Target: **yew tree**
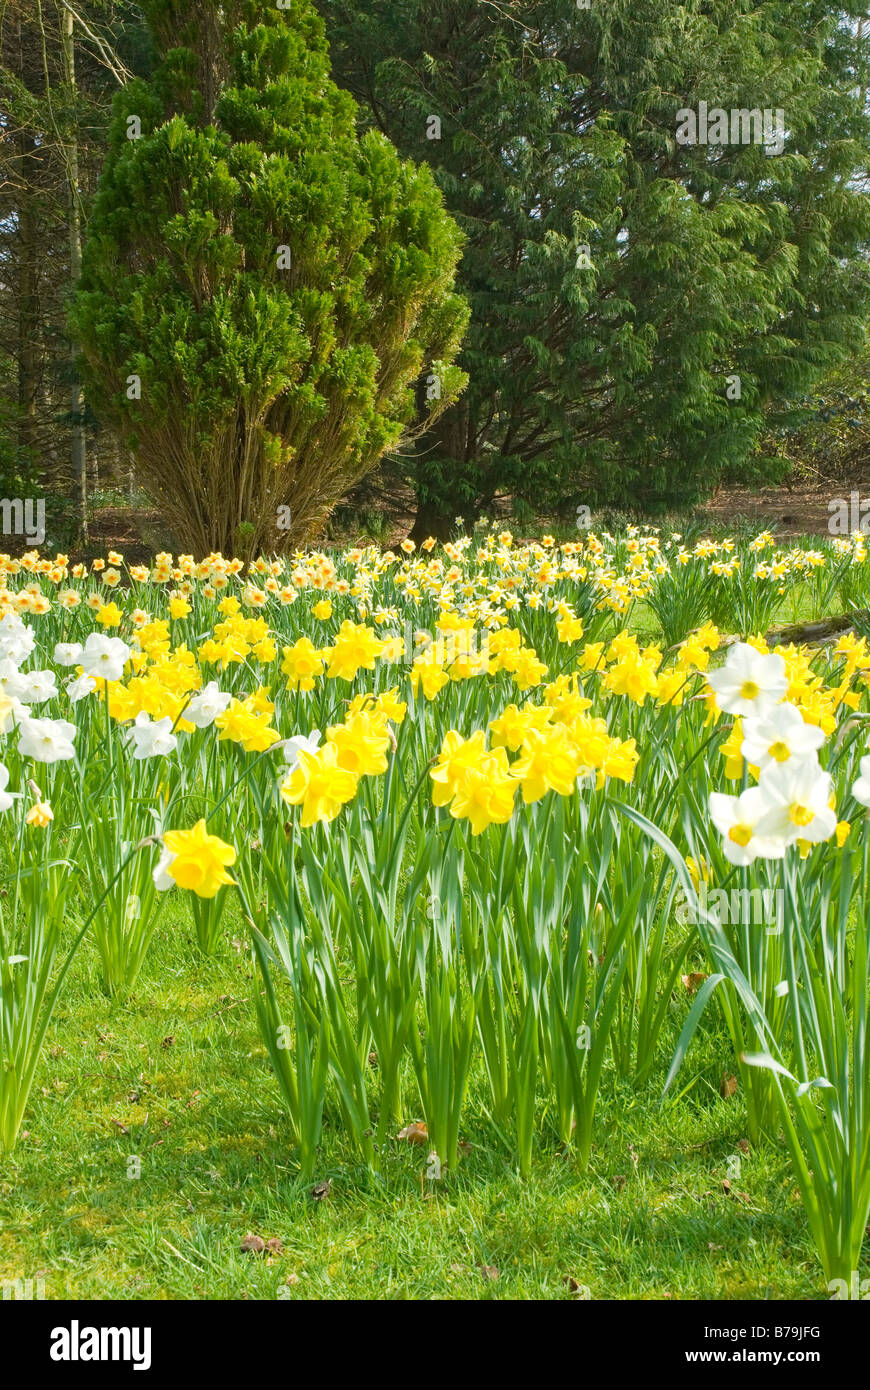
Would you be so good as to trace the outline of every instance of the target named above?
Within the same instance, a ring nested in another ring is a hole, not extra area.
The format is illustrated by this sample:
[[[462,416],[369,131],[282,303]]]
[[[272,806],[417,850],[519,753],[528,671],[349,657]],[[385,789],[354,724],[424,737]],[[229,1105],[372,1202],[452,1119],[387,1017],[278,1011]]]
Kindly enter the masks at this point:
[[[466,377],[453,363],[468,319],[464,302],[452,289],[462,239],[428,167],[403,158],[380,131],[356,132],[356,102],[333,82],[322,20],[309,0],[282,0],[281,6],[242,0],[143,0],[142,9],[160,56],[150,81],[132,82],[117,96],[107,157],[87,229],[80,285],[69,316],[84,357],[88,400],[100,420],[113,426],[136,455],[141,479],[162,509],[179,543],[198,553],[219,550],[244,554],[315,539],[335,502],[424,416],[428,424],[462,391]]]
[[[471,304],[471,322],[459,361],[470,373],[469,388],[417,443],[382,470],[417,492],[416,538],[450,535],[457,513],[469,521],[511,498],[520,517],[550,506],[572,519],[578,505],[615,506],[642,513],[684,508],[726,479],[768,480],[778,475],[782,461],[764,451],[764,437],[791,424],[818,380],[862,348],[870,309],[868,161],[870,117],[865,7],[813,0],[357,0],[317,0],[326,21],[336,79],[358,99],[368,125],[387,135],[405,156],[428,162],[466,239],[458,283]],[[699,112],[702,104],[725,112],[782,112],[782,140],[766,148],[741,134],[737,143],[679,143],[684,111]]]

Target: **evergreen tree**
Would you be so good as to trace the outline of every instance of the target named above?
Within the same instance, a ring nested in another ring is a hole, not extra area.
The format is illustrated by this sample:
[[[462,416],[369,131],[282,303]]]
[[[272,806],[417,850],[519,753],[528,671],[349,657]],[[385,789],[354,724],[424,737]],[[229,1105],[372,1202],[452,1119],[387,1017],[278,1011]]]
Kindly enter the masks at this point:
[[[74,257],[78,239],[77,223],[85,216],[105,150],[112,95],[134,71],[147,72],[148,60],[140,18],[127,0],[39,0],[12,0],[0,7],[0,496],[47,494],[50,534],[63,544],[71,540],[72,473],[84,433],[85,415],[75,408],[76,362],[65,328],[65,303],[75,271]],[[112,442],[104,437],[100,463],[105,478],[113,461]]]
[[[460,360],[471,376],[468,390],[400,466],[416,487],[419,507],[414,536],[447,532],[457,512],[473,518],[500,493],[544,505],[617,502],[643,510],[693,501],[726,475],[770,472],[773,464],[752,452],[762,430],[785,421],[816,378],[862,341],[868,303],[868,201],[861,187],[868,153],[865,65],[855,27],[840,7],[814,0],[593,0],[585,9],[573,0],[370,0],[322,0],[337,78],[362,102],[370,124],[388,134],[404,154],[428,161],[467,240],[459,281],[472,306],[472,322]],[[782,151],[770,154],[758,143],[679,144],[684,107],[699,113],[701,102],[731,110],[784,112]]]
[[[356,134],[354,100],[331,81],[322,21],[308,0],[288,0],[278,8],[243,0],[144,0],[142,8],[161,57],[150,82],[131,82],[117,97],[110,145],[89,227],[72,323],[86,357],[88,398],[101,418],[112,422],[136,453],[141,477],[159,503],[179,542],[202,554],[215,548],[247,555],[282,541],[301,542],[317,535],[334,502],[396,443],[427,395],[434,411],[445,408],[465,382],[453,360],[468,314],[451,288],[461,240],[428,168],[403,161],[382,133]]]

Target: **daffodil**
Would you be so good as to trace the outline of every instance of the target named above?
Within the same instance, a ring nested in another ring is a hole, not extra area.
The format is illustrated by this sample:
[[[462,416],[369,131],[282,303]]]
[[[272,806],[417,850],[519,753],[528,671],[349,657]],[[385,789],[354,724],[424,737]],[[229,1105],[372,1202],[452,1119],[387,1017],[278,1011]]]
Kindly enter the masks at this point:
[[[20,723],[19,753],[38,762],[49,764],[73,759],[75,755],[74,739],[77,731],[76,725],[66,720],[35,719],[23,718]]]
[[[429,773],[433,783],[432,798],[436,806],[443,807],[451,801],[464,783],[469,771],[480,766],[487,756],[484,731],[478,730],[467,740],[455,731],[448,732],[442,743],[439,759]]]
[[[786,847],[785,842],[778,837],[766,838],[759,833],[758,827],[767,805],[760,788],[752,786],[736,797],[713,792],[708,799],[711,820],[723,838],[723,851],[728,861],[738,866],[748,866],[758,857],[775,859],[784,857]]]
[[[347,620],[342,623],[333,645],[326,653],[328,661],[327,675],[331,678],[339,677],[348,680],[353,680],[360,669],[373,670],[376,658],[382,654],[384,643],[377,638],[373,629],[363,624],[354,624]]]
[[[829,839],[836,832],[837,814],[830,804],[833,785],[831,776],[821,769],[815,758],[771,763],[761,774],[758,789],[762,796],[763,810],[758,822],[759,835],[791,844],[800,839],[812,843]]]
[[[781,764],[793,759],[799,761],[803,758],[815,759],[817,751],[825,741],[825,735],[821,729],[806,722],[797,708],[787,702],[773,707],[768,714],[760,718],[747,717],[743,723],[742,754],[749,762],[763,768],[775,763]]]
[[[6,789],[9,783],[10,777],[8,769],[2,764],[0,764],[0,813],[6,812],[13,806],[15,798],[21,794],[17,793],[9,793]]]
[[[549,790],[555,790],[559,795],[568,796],[574,791],[580,766],[580,759],[577,747],[571,740],[564,726],[558,724],[544,730],[530,729],[524,737],[521,757],[511,766],[511,775],[520,782],[524,803],[529,804],[538,800]]]
[[[387,771],[387,760],[386,753],[390,740],[384,715],[361,712],[350,716],[344,724],[328,727],[326,734],[327,740],[336,747],[338,765],[358,775],[378,775]]]
[[[426,701],[434,700],[442,688],[449,683],[449,676],[437,661],[427,656],[414,661],[410,674],[411,685],[415,698],[421,688]]]
[[[853,785],[852,794],[855,800],[866,807],[870,807],[870,756],[866,756],[861,759],[860,766],[860,775]]]
[[[314,754],[299,748],[297,766],[290,772],[281,787],[281,795],[289,804],[302,806],[301,826],[308,827],[320,821],[329,823],[340,813],[341,807],[355,797],[358,784],[357,774],[339,765],[337,746],[328,742]]]
[[[280,669],[288,678],[288,685],[291,690],[309,691],[314,689],[315,679],[322,674],[324,667],[324,658],[320,650],[316,649],[308,637],[301,637],[294,645],[283,647],[283,661]]]
[[[269,715],[258,713],[254,708],[250,699],[243,701],[234,698],[226,708],[214,718],[215,727],[219,729],[218,741],[230,740],[241,744],[246,752],[265,751],[280,739],[278,731],[268,725]]]
[[[153,876],[158,889],[166,889],[174,883],[204,899],[214,898],[222,886],[233,884],[234,880],[225,870],[236,861],[236,849],[216,836],[207,832],[205,819],[200,819],[191,830],[167,831],[163,837],[164,850]]]
[[[500,748],[487,755],[475,765],[468,767],[449,805],[450,815],[458,819],[468,819],[473,836],[481,834],[490,824],[505,824],[513,815],[516,786],[516,780],[512,777],[504,748]]]
[[[783,657],[776,653],[761,654],[753,644],[740,642],[730,648],[724,666],[706,676],[708,683],[715,693],[718,706],[724,712],[744,716],[762,716],[787,695],[788,683]]]

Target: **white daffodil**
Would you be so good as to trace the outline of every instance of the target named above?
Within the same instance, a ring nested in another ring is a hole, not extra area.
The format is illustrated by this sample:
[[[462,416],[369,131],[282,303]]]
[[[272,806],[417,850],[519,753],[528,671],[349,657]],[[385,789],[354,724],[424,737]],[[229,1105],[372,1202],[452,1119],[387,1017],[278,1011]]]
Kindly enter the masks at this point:
[[[748,763],[763,769],[773,764],[784,764],[793,760],[798,761],[808,759],[815,763],[817,751],[825,741],[824,732],[818,727],[806,723],[798,709],[787,701],[775,706],[764,716],[746,718],[743,723],[744,740],[741,751]]]
[[[25,713],[23,706],[18,698],[7,695],[4,691],[0,690],[0,735],[8,732],[11,727],[15,727]]]
[[[707,674],[708,683],[715,693],[718,706],[723,712],[741,716],[764,716],[783,699],[789,687],[783,658],[776,653],[762,654],[748,644],[740,642],[731,646],[723,667]]]
[[[0,813],[7,811],[11,808],[16,798],[21,793],[7,793],[6,788],[8,785],[10,775],[8,769],[2,764],[0,764]]]
[[[858,802],[866,807],[870,807],[870,756],[866,756],[861,759],[860,768],[860,775],[852,787],[852,795]]]
[[[830,775],[820,768],[817,759],[772,764],[762,771],[757,789],[763,798],[765,808],[758,822],[758,834],[791,843],[800,839],[813,844],[829,839],[836,832],[837,812],[830,806],[833,784]]]
[[[158,721],[152,721],[146,712],[140,712],[137,716],[134,724],[127,733],[127,741],[134,744],[133,760],[142,760],[169,754],[177,747],[177,738],[172,732],[173,720],[167,716]]]
[[[96,682],[94,678],[84,674],[69,681],[65,688],[70,701],[75,703],[86,697],[96,689]]]
[[[21,720],[20,727],[19,752],[22,756],[29,757],[38,762],[49,764],[74,758],[75,752],[73,742],[76,732],[76,726],[67,720],[33,719],[26,717]]]
[[[212,681],[193,696],[183,713],[183,718],[201,729],[209,727],[217,716],[227,708],[232,699],[232,695],[221,692],[216,682]]]
[[[131,654],[131,649],[121,639],[109,637],[96,633],[91,633],[87,638],[80,660],[85,674],[108,681],[116,681],[122,678],[125,665]]]
[[[300,751],[312,754],[317,752],[320,742],[320,731],[315,729],[307,735],[293,735],[284,742],[284,756],[288,768],[288,772],[292,772],[299,764],[299,755]]]
[[[9,657],[0,659],[0,694],[12,699],[20,699],[23,682],[23,678],[19,672],[17,664]]]
[[[19,688],[17,697],[23,705],[31,706],[43,703],[48,700],[55,698],[58,694],[54,672],[47,670],[37,670],[20,673],[19,679]]]
[[[17,668],[35,648],[35,637],[31,629],[25,625],[16,613],[6,613],[0,620],[0,661],[10,660]]]
[[[750,787],[737,797],[719,793],[710,793],[709,802],[710,816],[716,828],[723,837],[723,852],[730,863],[740,866],[747,866],[757,858],[775,859],[784,857],[786,845],[783,840],[759,834],[759,823],[767,807],[758,787]]]
[[[151,874],[157,891],[162,892],[172,889],[175,885],[175,881],[168,873],[168,867],[177,856],[165,847],[163,847],[160,859]]]
[[[83,650],[82,644],[76,643],[57,643],[54,649],[53,659],[57,665],[66,668],[71,668],[79,663]]]

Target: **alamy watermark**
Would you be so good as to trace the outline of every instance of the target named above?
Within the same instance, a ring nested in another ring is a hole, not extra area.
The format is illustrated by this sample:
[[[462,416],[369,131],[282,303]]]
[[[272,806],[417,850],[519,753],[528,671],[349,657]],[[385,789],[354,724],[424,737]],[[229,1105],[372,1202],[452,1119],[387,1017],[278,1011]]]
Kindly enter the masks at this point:
[[[767,155],[781,155],[784,149],[785,123],[784,109],[778,108],[734,108],[727,110],[717,107],[709,107],[707,101],[700,101],[697,110],[682,107],[676,114],[676,140],[679,145],[723,146],[728,145],[761,145]]]
[[[432,662],[441,667],[449,667],[455,662],[466,662],[477,669],[488,669],[489,655],[489,633],[487,629],[457,630],[449,629],[439,630],[435,638],[426,630],[415,630],[410,620],[406,619],[400,632],[389,628],[382,636],[390,644],[383,654],[383,661],[388,664],[411,664],[422,661]]]
[[[0,1280],[0,1294],[3,1300],[24,1301],[45,1301],[45,1279],[41,1277],[24,1279],[20,1278]]]
[[[828,504],[828,531],[830,535],[845,536],[857,533],[870,536],[870,497],[862,497],[858,491],[852,490],[848,502],[844,497],[833,498]]]
[[[827,1288],[832,1295],[832,1301],[865,1301],[870,1300],[870,1279],[861,1279],[858,1271],[852,1270],[849,1282],[842,1278],[835,1278],[828,1283]]]
[[[79,1320],[73,1319],[69,1326],[56,1326],[51,1333],[50,1358],[57,1362],[83,1361],[114,1362],[130,1362],[134,1371],[147,1370],[151,1368],[151,1327],[132,1327],[80,1326]]]
[[[45,499],[11,499],[5,498],[0,501],[0,523],[2,523],[2,534],[7,536],[11,534],[24,536],[29,545],[42,545],[45,540]]]
[[[695,897],[690,900],[682,890],[678,894],[675,909],[676,920],[682,925],[702,922],[712,915],[723,925],[752,925],[765,928],[767,935],[780,935],[784,927],[785,895],[783,889],[757,888],[712,889],[702,880]]]

